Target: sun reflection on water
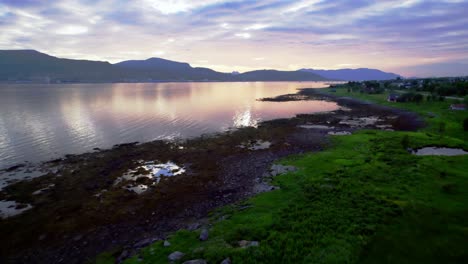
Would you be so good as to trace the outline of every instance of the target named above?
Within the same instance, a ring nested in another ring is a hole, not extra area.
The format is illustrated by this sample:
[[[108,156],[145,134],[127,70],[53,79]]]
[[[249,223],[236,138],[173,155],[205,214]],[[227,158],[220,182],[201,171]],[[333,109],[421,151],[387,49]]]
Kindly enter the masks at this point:
[[[233,122],[234,127],[246,127],[250,126],[253,127],[257,127],[259,122],[260,122],[260,118],[254,118],[252,115],[251,108],[249,105],[245,110],[241,111],[236,111],[236,113],[233,117]]]

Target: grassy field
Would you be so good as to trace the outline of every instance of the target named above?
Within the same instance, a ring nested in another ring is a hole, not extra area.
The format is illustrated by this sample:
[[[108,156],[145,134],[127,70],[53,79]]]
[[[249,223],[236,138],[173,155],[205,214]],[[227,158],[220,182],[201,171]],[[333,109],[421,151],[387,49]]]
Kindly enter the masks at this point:
[[[387,100],[388,92],[380,94],[369,94],[357,92],[348,92],[347,87],[333,89],[337,92],[331,92],[330,88],[321,89],[322,92],[340,96],[356,98],[371,102],[377,103],[383,105],[404,109],[417,113],[424,118],[428,126],[421,131],[436,133],[440,133],[441,125],[443,128],[443,134],[449,136],[458,138],[468,140],[468,133],[463,130],[463,120],[468,117],[467,111],[454,111],[449,109],[451,104],[460,104],[460,100],[448,99],[444,101],[423,101],[419,103],[411,102],[407,102],[403,103],[399,102],[388,102]]]
[[[198,241],[199,231],[179,231],[168,238],[172,246],[164,247],[161,241],[151,245],[141,251],[139,255],[125,261],[125,263],[168,263],[167,256],[174,251],[180,251],[186,254],[180,262],[192,259],[204,259],[211,263],[219,263],[228,256],[234,263],[468,263],[468,172],[468,156],[445,157],[441,156],[416,156],[409,153],[405,147],[415,148],[432,145],[468,148],[466,134],[461,127],[461,121],[468,116],[463,112],[453,113],[447,110],[449,102],[436,102],[416,104],[405,104],[387,103],[385,95],[374,95],[350,94],[343,90],[338,90],[337,95],[349,96],[408,109],[420,113],[430,125],[419,132],[361,131],[349,136],[334,136],[326,150],[318,153],[290,157],[282,161],[283,164],[296,166],[298,171],[276,177],[273,183],[281,189],[258,195],[239,204],[222,208],[212,213],[209,240]],[[237,243],[242,240],[259,241],[259,246],[242,248]],[[113,257],[109,252],[98,257],[96,263],[112,263]],[[445,122],[445,129],[440,129],[440,122]]]

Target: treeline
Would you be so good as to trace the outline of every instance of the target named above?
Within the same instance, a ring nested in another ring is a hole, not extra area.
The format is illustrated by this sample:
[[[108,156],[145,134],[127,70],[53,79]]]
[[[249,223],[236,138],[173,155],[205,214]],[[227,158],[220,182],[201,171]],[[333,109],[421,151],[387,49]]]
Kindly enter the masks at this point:
[[[399,96],[396,100],[398,102],[415,102],[419,103],[419,102],[423,101],[424,98],[423,95],[417,93],[413,93],[409,92],[411,93],[406,93]]]
[[[382,93],[386,90],[405,90],[422,92],[421,91],[430,93],[433,97],[452,96],[464,97],[468,95],[468,78],[429,78],[427,79],[419,79],[405,80],[401,79],[381,81],[372,81],[354,82],[352,81],[347,83],[348,91],[357,92],[359,91],[365,93],[373,94]],[[428,99],[433,101],[433,98]]]
[[[468,81],[463,79],[448,80],[440,79],[429,79],[424,81],[421,88],[417,89],[418,90],[430,92],[432,94],[436,94],[440,96],[458,96],[462,97],[468,95]]]

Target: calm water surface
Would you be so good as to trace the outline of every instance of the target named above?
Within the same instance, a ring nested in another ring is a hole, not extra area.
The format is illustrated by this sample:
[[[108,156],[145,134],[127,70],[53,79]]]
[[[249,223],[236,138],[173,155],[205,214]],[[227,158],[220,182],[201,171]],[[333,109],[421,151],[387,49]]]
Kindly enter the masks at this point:
[[[184,138],[196,136],[206,133],[222,131],[233,127],[254,126],[260,121],[278,118],[291,117],[298,113],[308,113],[333,110],[337,108],[335,103],[319,101],[285,102],[281,103],[255,101],[259,98],[269,97],[287,93],[295,93],[297,88],[324,87],[325,83],[315,82],[277,82],[273,83],[254,82],[250,83],[179,83],[123,84],[73,84],[39,85],[28,84],[0,85],[0,169],[24,161],[43,161],[69,154],[90,151],[95,147],[108,148],[115,144],[138,141],[143,142],[157,139]]]

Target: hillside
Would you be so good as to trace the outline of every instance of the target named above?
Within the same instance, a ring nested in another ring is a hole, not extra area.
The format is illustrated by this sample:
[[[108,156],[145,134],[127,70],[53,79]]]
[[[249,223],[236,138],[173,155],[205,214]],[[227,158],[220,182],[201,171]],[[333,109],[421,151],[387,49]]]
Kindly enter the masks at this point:
[[[120,78],[124,75],[121,71],[115,69],[113,65],[107,62],[82,60],[62,59],[32,50],[0,50],[0,81],[35,81],[40,82],[50,80],[57,80],[73,82],[90,81],[109,81]]]
[[[168,60],[160,58],[151,58],[144,60],[130,60],[112,64],[108,62],[58,58],[33,50],[0,50],[0,82],[30,82],[41,83],[54,82],[138,82],[169,81],[315,81],[338,80],[380,80],[397,78],[398,75],[373,69],[314,70],[310,69],[303,69],[296,71],[258,70],[237,74],[218,72],[208,68],[193,67],[187,63]]]
[[[300,81],[323,81],[328,79],[317,74],[308,72],[300,71],[288,71],[266,70],[258,70],[256,71],[252,71],[236,75],[236,78],[243,81],[287,81],[291,80]]]
[[[360,68],[358,69],[349,69],[327,70],[303,69],[299,71],[314,73],[329,79],[337,80],[350,81],[355,81],[378,80],[386,80],[395,79],[401,76],[391,73],[385,72],[375,69]]]

